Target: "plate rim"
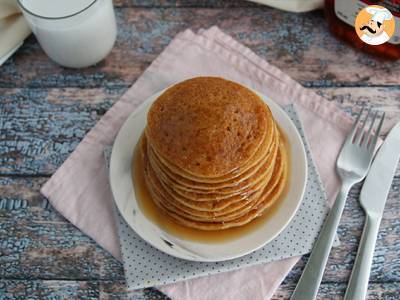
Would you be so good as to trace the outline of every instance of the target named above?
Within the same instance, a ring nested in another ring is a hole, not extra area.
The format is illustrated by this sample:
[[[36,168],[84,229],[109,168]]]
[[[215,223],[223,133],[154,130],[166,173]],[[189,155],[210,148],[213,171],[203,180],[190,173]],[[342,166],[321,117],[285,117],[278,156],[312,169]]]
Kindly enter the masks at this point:
[[[108,173],[109,177],[110,187],[113,197],[113,201],[123,219],[136,234],[147,243],[162,252],[177,258],[191,261],[204,262],[220,262],[241,257],[253,252],[261,248],[270,242],[280,234],[285,229],[295,216],[302,202],[303,202],[309,173],[308,170],[308,160],[303,139],[298,129],[290,117],[282,107],[271,98],[251,88],[247,87],[249,89],[259,96],[268,106],[272,106],[282,114],[294,133],[296,138],[300,143],[301,153],[296,153],[296,155],[301,156],[302,160],[304,163],[303,174],[301,174],[304,179],[301,183],[303,184],[300,195],[295,208],[290,216],[279,229],[267,239],[255,247],[250,247],[251,249],[239,252],[237,254],[224,257],[215,257],[217,258],[203,257],[197,258],[193,257],[183,256],[181,252],[172,251],[172,248],[162,248],[145,237],[147,236],[141,232],[136,230],[130,223],[125,216],[123,210],[116,199],[115,195],[112,174],[113,166],[116,159],[116,145],[125,127],[129,125],[130,120],[134,118],[145,110],[147,106],[150,106],[164,92],[175,84],[174,84],[158,92],[153,94],[147,98],[139,105],[135,109],[126,119],[120,128],[114,140],[114,141],[110,158],[110,165]],[[163,229],[147,218],[147,217],[142,211],[142,215],[150,222],[163,231]]]

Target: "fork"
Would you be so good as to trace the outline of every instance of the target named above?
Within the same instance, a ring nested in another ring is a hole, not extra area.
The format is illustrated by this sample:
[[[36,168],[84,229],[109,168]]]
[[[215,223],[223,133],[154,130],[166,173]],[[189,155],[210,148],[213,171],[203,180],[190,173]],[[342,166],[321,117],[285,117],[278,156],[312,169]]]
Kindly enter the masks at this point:
[[[338,195],[327,217],[312,251],[307,264],[291,298],[293,300],[310,300],[315,299],[324,271],[340,220],[345,204],[347,196],[352,186],[364,179],[369,169],[372,160],[384,117],[383,115],[374,134],[373,131],[374,125],[377,115],[375,113],[367,132],[364,131],[371,112],[370,108],[359,129],[360,121],[364,110],[363,106],[354,124],[351,132],[344,143],[338,158],[336,168],[341,180],[341,187]]]

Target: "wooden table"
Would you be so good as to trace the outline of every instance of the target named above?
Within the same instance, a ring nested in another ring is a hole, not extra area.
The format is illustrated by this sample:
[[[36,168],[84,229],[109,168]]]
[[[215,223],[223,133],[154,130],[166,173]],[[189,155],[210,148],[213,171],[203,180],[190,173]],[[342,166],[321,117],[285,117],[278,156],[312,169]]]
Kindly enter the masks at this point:
[[[93,67],[80,70],[65,69],[56,65],[47,58],[32,35],[21,48],[0,70],[0,299],[51,298],[125,298],[123,266],[57,213],[39,193],[39,189],[75,148],[85,134],[140,75],[177,33],[189,27],[196,29],[216,25],[301,83],[327,99],[340,105],[349,113],[355,114],[361,105],[373,106],[387,112],[388,120],[385,125],[385,133],[399,119],[400,103],[400,62],[382,62],[354,50],[329,35],[323,13],[291,14],[243,1],[184,0],[175,2],[168,0],[119,0],[115,2],[119,29],[117,43],[106,60]],[[398,299],[400,292],[400,172],[397,172],[381,225],[370,281],[369,299]],[[364,217],[357,201],[360,188],[354,188],[347,203],[338,233],[343,244],[332,252],[319,294],[320,299],[338,299],[343,295],[356,252]],[[275,294],[274,299],[289,298],[307,259],[303,258],[292,271]],[[152,288],[130,295],[136,299],[164,299],[163,295]]]

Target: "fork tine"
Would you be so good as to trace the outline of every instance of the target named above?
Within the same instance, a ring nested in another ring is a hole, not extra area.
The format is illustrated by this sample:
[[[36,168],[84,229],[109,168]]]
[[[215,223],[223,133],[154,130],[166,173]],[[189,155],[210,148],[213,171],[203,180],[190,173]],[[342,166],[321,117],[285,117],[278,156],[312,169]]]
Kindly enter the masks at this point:
[[[372,138],[372,132],[373,126],[375,122],[378,115],[378,111],[376,111],[373,116],[372,119],[371,123],[368,130],[367,134],[366,134],[362,145],[364,146],[365,145],[368,149],[369,143],[369,142]]]
[[[369,146],[370,150],[373,152],[375,149],[378,138],[380,133],[385,116],[385,112],[384,112],[380,120],[380,122],[374,136],[373,137],[370,145]]]
[[[363,106],[360,111],[353,125],[352,131],[349,135],[347,139],[347,143],[348,142],[352,143],[353,140],[357,131],[358,124],[359,122],[365,107]]]
[[[362,139],[364,135],[364,130],[368,119],[371,112],[371,108],[369,108],[366,116],[359,131],[358,132],[358,136],[356,138],[355,144],[362,146],[361,145]]]

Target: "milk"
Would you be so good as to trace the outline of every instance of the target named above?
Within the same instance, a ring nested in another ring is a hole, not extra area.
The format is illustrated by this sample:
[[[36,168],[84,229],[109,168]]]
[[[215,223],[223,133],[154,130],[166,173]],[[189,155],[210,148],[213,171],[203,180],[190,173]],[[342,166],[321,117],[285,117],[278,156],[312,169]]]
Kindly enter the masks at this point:
[[[116,25],[113,7],[112,0],[20,0],[21,5],[24,15],[31,27],[41,46],[48,56],[56,62],[63,66],[77,68],[90,66],[100,61],[109,53],[113,46],[116,38]]]

